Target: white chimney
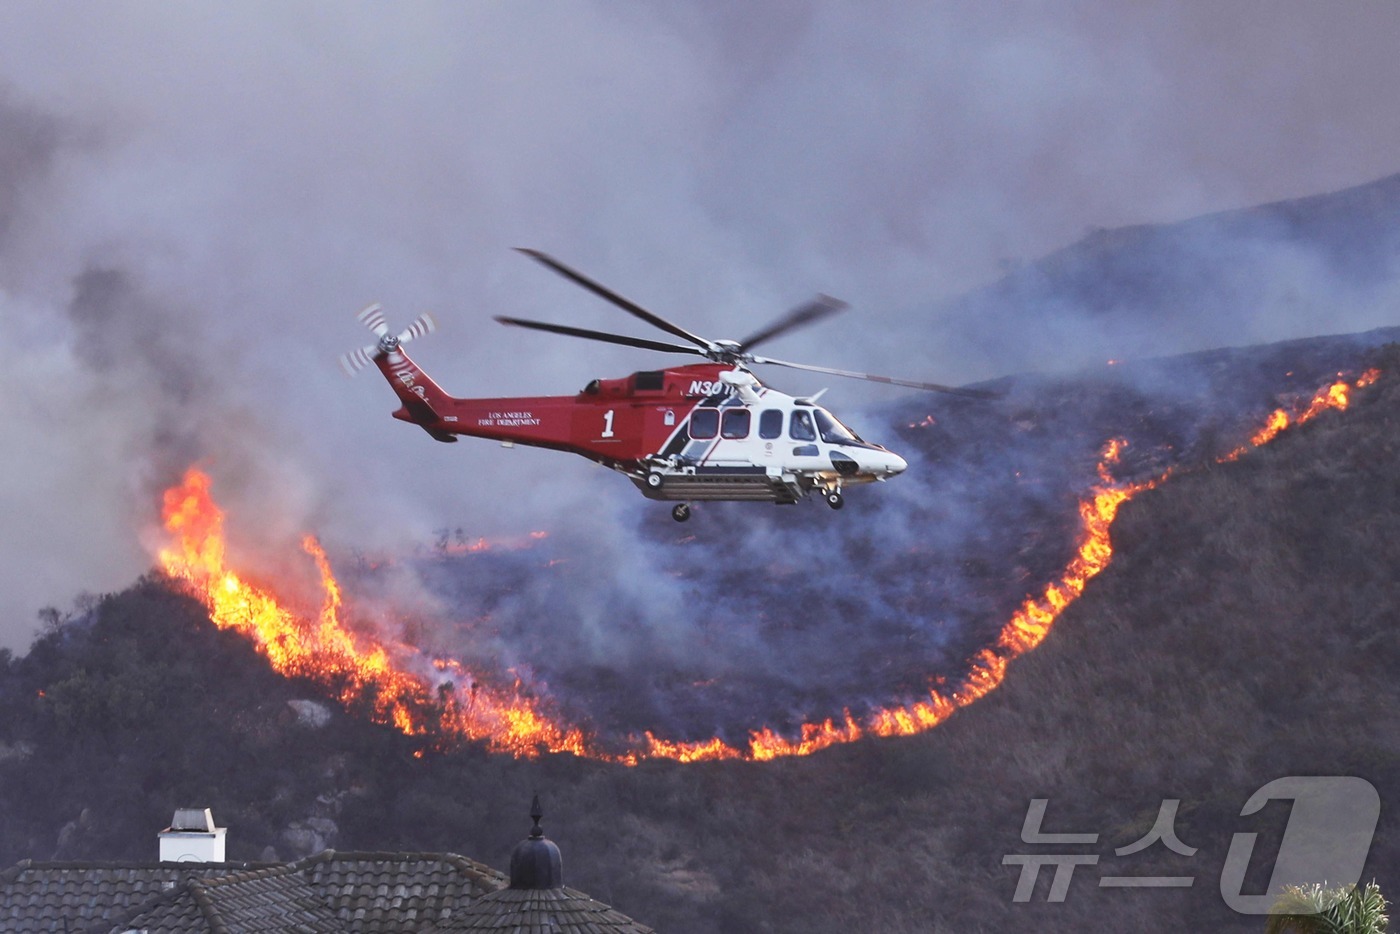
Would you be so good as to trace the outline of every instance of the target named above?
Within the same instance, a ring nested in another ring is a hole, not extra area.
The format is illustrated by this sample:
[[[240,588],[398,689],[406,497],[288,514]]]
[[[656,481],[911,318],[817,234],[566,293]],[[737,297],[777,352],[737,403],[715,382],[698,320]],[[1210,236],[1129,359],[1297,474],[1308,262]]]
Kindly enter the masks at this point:
[[[181,808],[176,810],[170,827],[159,833],[159,859],[163,862],[225,862],[226,827],[215,827],[210,808]]]

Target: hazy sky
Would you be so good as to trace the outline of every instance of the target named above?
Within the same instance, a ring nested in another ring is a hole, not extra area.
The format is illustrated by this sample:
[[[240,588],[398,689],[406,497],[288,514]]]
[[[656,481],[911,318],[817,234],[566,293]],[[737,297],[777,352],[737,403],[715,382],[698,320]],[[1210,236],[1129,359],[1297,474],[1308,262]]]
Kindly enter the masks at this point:
[[[918,319],[939,299],[993,278],[1004,262],[1041,256],[1095,227],[1159,221],[1344,187],[1400,170],[1400,4],[1380,2],[787,3],[10,3],[0,5],[0,398],[3,402],[0,644],[24,645],[39,607],[123,586],[145,568],[154,492],[191,459],[212,470],[249,543],[311,527],[335,549],[392,547],[444,524],[491,536],[550,527],[636,496],[624,482],[577,459],[468,441],[448,447],[388,418],[394,400],[373,372],[347,382],[335,358],[368,340],[352,314],[377,298],[398,323],[431,308],[443,327],[414,353],[448,390],[469,396],[574,392],[593,376],[620,375],[665,359],[497,327],[489,318],[504,313],[631,331],[623,315],[509,251],[514,246],[540,247],[702,333],[735,337],[821,290],[851,302],[849,316],[772,345],[776,356],[953,382],[975,376],[918,341]]]

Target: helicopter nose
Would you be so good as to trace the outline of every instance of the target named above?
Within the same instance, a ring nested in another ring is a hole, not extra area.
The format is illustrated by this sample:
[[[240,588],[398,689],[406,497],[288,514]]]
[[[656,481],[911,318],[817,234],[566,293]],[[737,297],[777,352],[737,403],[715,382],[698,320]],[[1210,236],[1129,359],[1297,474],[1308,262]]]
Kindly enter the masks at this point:
[[[868,471],[878,479],[885,479],[899,474],[907,469],[908,463],[902,457],[888,450],[881,449],[871,453],[875,455],[868,465]]]

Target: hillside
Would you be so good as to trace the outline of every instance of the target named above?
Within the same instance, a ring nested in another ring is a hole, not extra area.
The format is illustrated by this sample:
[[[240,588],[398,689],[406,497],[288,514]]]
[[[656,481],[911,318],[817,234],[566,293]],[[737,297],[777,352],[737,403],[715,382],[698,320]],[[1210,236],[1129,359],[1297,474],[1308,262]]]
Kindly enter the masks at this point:
[[[755,764],[609,766],[563,757],[518,762],[473,751],[416,759],[409,740],[337,712],[320,728],[300,719],[287,700],[314,697],[311,687],[271,676],[245,646],[202,625],[200,608],[152,580],[98,602],[86,617],[55,626],[5,671],[0,858],[143,858],[174,804],[207,803],[231,827],[230,856],[291,855],[315,833],[336,847],[450,849],[499,865],[522,831],[524,803],[537,788],[548,801],[550,833],[563,847],[570,882],[667,931],[807,930],[976,930],[1258,930],[1223,907],[1215,884],[1231,833],[1246,830],[1238,811],[1249,793],[1271,779],[1291,774],[1356,774],[1374,782],[1385,803],[1400,795],[1396,615],[1400,508],[1394,474],[1400,404],[1400,355],[1391,349],[1386,376],[1345,413],[1329,413],[1238,461],[1181,476],[1127,504],[1115,528],[1116,557],[1038,650],[1015,662],[1004,687],[927,735],[844,746],[804,759]],[[1094,888],[1094,869],[1082,869],[1066,903],[1052,905],[1011,903],[1017,872],[1000,858],[1030,850],[1017,837],[1032,797],[1051,798],[1047,830],[1103,833],[1102,854],[1142,836],[1165,796],[1183,799],[1176,832],[1199,852],[1188,861],[1142,854],[1124,872],[1197,875],[1190,890],[1126,891]],[[1386,812],[1367,870],[1391,893],[1400,878],[1394,816]]]
[[[651,504],[633,500],[615,515],[573,519],[515,548],[452,548],[348,571],[345,584],[356,605],[394,602],[381,594],[430,593],[449,611],[425,617],[401,638],[468,664],[472,671],[526,671],[567,722],[580,723],[608,744],[650,730],[670,740],[702,742],[714,737],[741,748],[753,730],[773,729],[791,738],[802,725],[915,703],[939,677],[954,687],[968,675],[967,660],[992,642],[1029,594],[1057,578],[1074,555],[1081,526],[1080,504],[1099,481],[1099,462],[1109,442],[1126,442],[1111,472],[1116,482],[1132,483],[1213,459],[1245,443],[1279,405],[1295,409],[1343,372],[1359,374],[1371,349],[1400,330],[1223,350],[1098,367],[1074,374],[1026,374],[998,381],[1003,397],[994,404],[926,395],[907,397],[852,422],[858,430],[900,452],[913,466],[895,482],[850,491],[849,507],[836,514],[815,501],[788,508],[755,508],[749,504],[704,504],[684,527]]]
[[[1131,359],[1293,337],[1304,338],[1323,330],[1354,331],[1393,324],[1400,254],[1400,175],[1393,175],[1340,191],[1217,213],[1176,222],[1090,230],[1079,240],[1047,256],[1011,265],[1001,279],[929,310],[929,345],[947,349],[947,359],[980,364],[987,373],[1086,365],[1108,358]]]
[[[912,467],[895,482],[852,491],[839,516],[820,508],[756,509],[744,504],[705,504],[684,528],[635,498],[595,512],[562,516],[524,547],[397,557],[345,574],[358,605],[390,605],[405,591],[428,595],[447,611],[417,620],[405,640],[510,681],[517,673],[557,703],[561,717],[619,747],[646,730],[683,743],[717,740],[741,749],[754,730],[773,729],[788,737],[829,718],[866,717],[926,698],[929,682],[956,684],[966,676],[966,659],[991,642],[1026,596],[1058,575],[1075,549],[1080,503],[1098,481],[1098,460],[1111,440],[1128,442],[1113,477],[1126,483],[1213,459],[1245,442],[1276,407],[1304,401],[1339,373],[1358,374],[1370,349],[1398,337],[1392,312],[1400,247],[1400,175],[1337,193],[1167,224],[1097,233],[931,315],[916,344],[929,347],[930,370],[948,338],[1028,351],[1022,374],[994,381],[1005,397],[993,405],[919,393],[862,413],[836,409],[858,432],[905,455]],[[1246,337],[1351,319],[1371,315],[1387,328],[1351,335],[1260,344]],[[391,608],[378,619],[396,637],[402,625]],[[1202,342],[1230,349],[1178,353]]]

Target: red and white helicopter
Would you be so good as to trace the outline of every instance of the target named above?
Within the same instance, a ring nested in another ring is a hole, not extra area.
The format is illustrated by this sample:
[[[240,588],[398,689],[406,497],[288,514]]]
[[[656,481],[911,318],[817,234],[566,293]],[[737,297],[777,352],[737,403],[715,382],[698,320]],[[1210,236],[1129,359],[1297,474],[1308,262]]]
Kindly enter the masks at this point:
[[[763,386],[747,367],[764,364],[978,398],[991,398],[993,393],[802,364],[754,355],[753,348],[779,335],[845,309],[846,303],[821,295],[741,341],[705,339],[641,307],[541,252],[520,251],[634,316],[688,343],[679,344],[507,317],[495,318],[505,324],[638,348],[705,357],[708,362],[635,373],[619,379],[594,379],[578,395],[504,398],[457,398],[446,393],[410,359],[401,346],[436,329],[427,313],[398,335],[391,333],[379,304],[368,305],[357,317],[379,338],[377,343],[341,357],[341,365],[351,376],[372,362],[380,369],[402,403],[392,416],[419,426],[439,442],[454,442],[462,435],[572,452],[624,474],[650,499],[677,501],[671,515],[681,523],[689,518],[691,502],[725,500],[791,504],[818,491],[833,509],[842,508],[844,487],[890,479],[907,468],[905,459],[881,446],[864,441],[816,402],[825,389],[811,397],[794,397]]]

